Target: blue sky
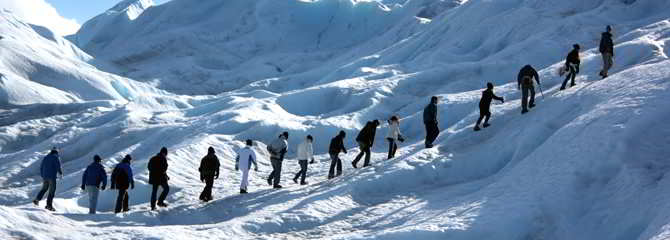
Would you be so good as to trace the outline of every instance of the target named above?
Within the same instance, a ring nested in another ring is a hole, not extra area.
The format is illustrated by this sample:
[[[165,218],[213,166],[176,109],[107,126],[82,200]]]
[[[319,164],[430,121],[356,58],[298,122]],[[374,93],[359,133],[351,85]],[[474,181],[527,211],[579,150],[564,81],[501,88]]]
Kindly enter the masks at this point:
[[[75,19],[77,23],[82,24],[86,21],[112,7],[121,0],[45,0],[49,3],[64,17],[70,19]],[[161,4],[170,0],[153,0],[157,4]]]

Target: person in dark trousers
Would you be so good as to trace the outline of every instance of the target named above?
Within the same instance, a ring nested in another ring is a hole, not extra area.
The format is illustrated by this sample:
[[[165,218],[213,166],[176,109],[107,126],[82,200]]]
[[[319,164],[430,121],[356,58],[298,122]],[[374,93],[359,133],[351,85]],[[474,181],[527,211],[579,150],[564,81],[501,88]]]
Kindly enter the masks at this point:
[[[215,151],[214,147],[209,147],[207,155],[201,159],[201,162],[199,168],[200,176],[200,180],[206,184],[204,189],[200,195],[199,199],[205,202],[211,201],[213,199],[212,195],[212,191],[213,185],[214,180],[219,178],[219,173],[220,163]]]
[[[608,77],[608,73],[609,69],[613,66],[614,48],[612,29],[609,24],[606,28],[606,32],[602,33],[601,39],[599,47],[599,52],[601,53],[603,60],[603,68],[600,72],[600,75],[603,79]]]
[[[53,199],[55,195],[56,187],[56,181],[58,175],[63,176],[63,173],[59,156],[58,150],[55,148],[53,148],[48,155],[44,157],[41,163],[40,170],[40,174],[43,180],[43,184],[41,189],[33,201],[34,205],[39,205],[39,201],[44,197],[48,190],[46,209],[50,211],[56,211],[53,205]]]
[[[423,119],[426,131],[425,148],[433,148],[433,143],[438,136],[440,131],[438,127],[437,110],[438,98],[437,96],[433,96],[429,105],[425,107],[423,114]]]
[[[504,103],[504,98],[496,96],[493,92],[494,87],[492,83],[488,81],[486,90],[482,92],[482,96],[479,104],[480,116],[478,119],[474,128],[474,131],[478,131],[481,130],[479,126],[482,120],[484,119],[483,127],[485,128],[491,125],[488,122],[491,115],[490,109],[490,105],[493,99],[498,100]]]
[[[157,205],[161,207],[167,207],[167,204],[164,202],[169,192],[169,187],[168,183],[169,177],[167,174],[168,167],[168,163],[167,158],[168,152],[167,148],[163,147],[157,155],[151,158],[148,164],[149,176],[149,182],[152,186],[151,203],[151,209],[155,210]],[[163,189],[158,200],[156,199],[159,186]]]
[[[402,136],[400,132],[399,125],[399,120],[397,116],[392,116],[388,121],[389,127],[389,131],[387,137],[388,142],[389,140],[389,144],[388,159],[394,158],[397,150],[397,141],[404,142],[404,138]]]
[[[571,87],[576,85],[575,80],[576,76],[580,71],[580,60],[579,53],[580,47],[577,43],[573,45],[573,50],[569,53],[566,59],[565,66],[569,73],[568,74],[563,82],[561,87],[560,90],[564,90],[569,79],[570,81],[571,79]]]
[[[300,185],[305,185],[309,184],[305,181],[306,177],[307,169],[308,165],[308,161],[314,159],[313,154],[313,137],[310,135],[308,135],[305,140],[305,141],[300,144],[297,149],[297,158],[299,162],[301,169],[295,176],[292,180],[297,184],[300,177]]]
[[[107,183],[107,174],[104,168],[101,163],[103,161],[99,155],[94,155],[94,161],[86,169],[82,177],[82,182],[81,189],[87,192],[89,197],[89,214],[96,214],[97,205],[99,193],[100,190],[105,190]]]
[[[525,65],[520,71],[518,75],[518,89],[522,91],[522,114],[527,113],[529,108],[533,108],[535,105],[535,90],[533,82],[533,78],[537,82],[538,86],[540,84],[539,75],[535,69],[530,65]]]
[[[111,189],[117,189],[118,192],[115,209],[115,213],[125,212],[129,211],[129,200],[128,189],[134,189],[134,179],[132,169],[130,163],[132,159],[130,155],[126,155],[123,159],[121,163],[117,164],[112,173],[111,178]]]
[[[336,137],[332,138],[329,147],[329,153],[331,160],[330,168],[329,170],[328,179],[331,179],[342,174],[342,163],[339,157],[340,152],[348,153],[344,145],[343,141],[346,136],[346,132],[340,131]],[[338,171],[335,173],[335,169]]]
[[[367,122],[365,127],[360,131],[356,139],[358,143],[360,148],[360,152],[357,156],[352,163],[353,168],[357,168],[357,164],[365,154],[365,159],[363,167],[367,167],[370,166],[371,149],[374,144],[375,137],[377,128],[381,123],[377,120]]]
[[[252,149],[253,141],[248,139],[246,142],[246,146],[237,152],[235,170],[238,171],[242,170],[242,174],[240,188],[240,194],[246,194],[247,192],[249,171],[250,171],[252,165],[254,165],[256,173],[258,171],[257,158],[255,151]]]
[[[287,140],[289,135],[288,132],[283,132],[277,139],[267,146],[267,150],[268,150],[270,154],[270,158],[273,170],[267,180],[268,184],[273,186],[274,189],[279,189],[283,187],[279,184],[281,179],[281,172],[283,160],[288,148]]]

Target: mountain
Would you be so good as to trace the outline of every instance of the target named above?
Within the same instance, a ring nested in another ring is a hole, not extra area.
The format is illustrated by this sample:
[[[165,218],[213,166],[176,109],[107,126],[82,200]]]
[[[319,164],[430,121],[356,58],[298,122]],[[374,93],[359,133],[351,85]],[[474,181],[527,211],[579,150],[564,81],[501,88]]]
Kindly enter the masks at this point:
[[[665,119],[670,113],[665,105],[670,99],[670,25],[667,1],[643,0],[564,1],[553,0],[385,1],[293,0],[225,1],[203,0],[176,0],[146,9],[123,27],[103,26],[81,50],[61,38],[53,38],[15,19],[1,25],[1,73],[25,84],[50,86],[58,96],[33,93],[40,101],[21,99],[26,87],[3,87],[3,92],[24,91],[9,98],[0,114],[0,238],[5,239],[389,239],[667,239],[670,219],[669,190],[670,127]],[[124,155],[131,154],[136,188],[130,191],[130,212],[112,214],[116,191],[102,191],[97,215],[87,215],[88,197],[79,189],[82,173],[95,154],[99,154],[108,173]],[[61,148],[65,176],[59,182],[55,202],[56,213],[46,212],[30,203],[41,186],[39,171],[42,156],[53,146]],[[149,212],[148,159],[167,146],[170,182],[169,207]],[[282,190],[272,190],[265,180],[271,171],[266,145],[282,131],[289,131],[289,147],[283,170]],[[202,187],[198,167],[209,146],[214,147],[221,162],[221,177],[215,181],[214,202],[202,203],[197,200]],[[253,139],[259,156],[259,172],[251,172],[249,194],[239,195],[240,173],[234,170],[236,153],[246,139]],[[516,79],[520,67],[531,63],[540,73],[536,107],[522,116]],[[355,139],[365,122],[375,119],[383,121],[375,137],[371,167],[354,169],[349,162],[359,153]],[[575,86],[561,92],[557,71],[575,42],[582,46],[580,72]],[[296,147],[307,134],[313,135],[316,163],[309,165],[307,186],[294,185],[290,179],[298,170]],[[424,149],[423,110],[432,95],[442,98],[438,106],[440,134],[435,148]],[[487,81],[495,84],[494,92],[506,100],[492,104],[491,126],[476,133],[473,129],[480,97]],[[342,154],[344,175],[327,181],[330,159],[327,153],[329,140],[343,129],[349,154]],[[607,24],[614,26],[615,64],[606,80],[597,75],[603,62],[598,51],[600,35]],[[405,139],[394,159],[386,160],[388,126],[384,121],[392,115],[400,116],[400,129]],[[65,84],[46,84],[40,77],[29,76],[35,67],[17,67],[23,63],[40,64]],[[112,79],[136,90],[130,99],[113,87]]]

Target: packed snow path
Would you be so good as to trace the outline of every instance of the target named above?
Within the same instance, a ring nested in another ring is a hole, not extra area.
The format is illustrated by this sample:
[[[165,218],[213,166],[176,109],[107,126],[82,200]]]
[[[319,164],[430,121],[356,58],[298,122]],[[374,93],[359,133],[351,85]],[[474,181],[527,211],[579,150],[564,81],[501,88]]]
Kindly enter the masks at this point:
[[[124,77],[105,72],[124,73],[123,67],[106,62],[115,56],[91,50],[93,57],[45,29],[25,24],[8,13],[0,13],[0,71],[2,78],[0,125],[0,239],[195,239],[200,238],[245,239],[666,239],[670,234],[669,184],[670,128],[667,123],[670,80],[668,3],[661,1],[455,1],[430,22],[413,18],[414,13],[425,12],[424,1],[412,1],[394,8],[382,8],[379,4],[329,0],[312,3],[287,1],[258,1],[257,5],[239,0],[226,4],[205,0],[189,16],[207,16],[201,9],[221,9],[225,12],[262,9],[285,16],[297,7],[326,9],[343,3],[351,13],[373,18],[390,10],[393,21],[387,21],[386,33],[342,44],[353,47],[338,57],[313,60],[305,69],[292,69],[276,76],[267,71],[239,68],[232,71],[256,80],[240,83],[231,91],[209,96],[185,96],[171,88],[191,89],[192,83],[178,84],[171,74],[146,67]],[[117,192],[102,191],[97,215],[87,215],[88,198],[79,189],[82,173],[94,154],[100,154],[108,171],[126,154],[132,154],[137,186],[130,191],[131,211],[124,214],[111,214]],[[121,55],[142,50],[115,51],[136,25],[154,26],[172,36],[140,47],[157,50],[150,44],[192,37],[187,27],[206,27],[178,18],[167,28],[149,24],[175,16],[193,2],[178,0],[154,8],[146,1],[127,1],[115,7],[115,11],[128,10],[128,19],[127,32],[114,30],[119,24],[104,25],[97,33],[119,32],[107,50]],[[353,170],[350,163],[357,152],[354,138],[366,120],[388,118],[392,113],[401,117],[401,129],[408,140],[400,145],[396,159],[386,160],[386,124],[378,128],[372,167]],[[30,203],[40,187],[39,164],[46,151],[55,145],[62,149],[65,177],[59,181],[54,214]],[[149,211],[150,188],[146,167],[149,158],[163,146],[169,147],[170,207],[154,212]],[[264,180],[271,171],[264,144],[285,130],[290,131],[288,159],[284,163],[282,190],[271,190]],[[536,108],[521,116],[516,77],[519,68],[529,62],[540,71],[545,97],[538,91]],[[260,172],[252,172],[249,195],[238,195],[240,174],[234,171],[234,153],[248,137],[258,141],[255,148],[260,154]],[[197,198],[204,185],[200,182],[197,167],[209,146],[215,147],[222,162],[221,177],[215,181],[214,201],[203,205]],[[422,111],[432,94],[443,97],[439,108],[441,133],[435,149],[423,149]],[[496,83],[495,93],[506,98],[506,103],[492,105],[492,126],[479,132],[472,132],[482,88],[487,80]],[[597,48],[599,33],[607,23],[616,26],[616,60],[609,78],[601,81],[597,75],[602,63]],[[575,41],[583,45],[581,72],[575,87],[558,92],[562,79],[554,74]],[[318,162],[308,167],[308,186],[294,185],[291,179],[298,170],[294,147],[308,134],[314,135]],[[350,152],[343,157],[344,175],[333,180],[326,180],[329,163],[326,144],[341,128],[347,132],[346,144]],[[151,65],[160,62],[189,69],[188,55],[171,56],[169,50],[135,66]],[[293,64],[303,52],[285,45],[277,52],[260,52],[252,58],[284,58]],[[324,46],[339,41],[337,32],[321,34]],[[243,38],[260,39],[268,37],[257,32]],[[229,89],[210,89],[209,81],[193,91]],[[197,56],[211,57],[206,54],[197,43]],[[294,37],[312,43],[311,35]],[[172,32],[172,24],[182,27],[183,32]],[[198,22],[217,18],[185,18]],[[290,23],[281,22],[283,29],[293,29]],[[529,26],[529,18],[538,25]]]

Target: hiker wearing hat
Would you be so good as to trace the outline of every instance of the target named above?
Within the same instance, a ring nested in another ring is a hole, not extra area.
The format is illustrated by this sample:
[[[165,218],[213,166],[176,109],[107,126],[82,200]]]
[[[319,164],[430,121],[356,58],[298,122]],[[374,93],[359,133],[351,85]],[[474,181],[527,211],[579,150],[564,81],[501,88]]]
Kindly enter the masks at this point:
[[[479,126],[482,120],[484,120],[483,128],[486,128],[491,125],[488,122],[491,116],[490,107],[492,100],[496,100],[500,101],[504,103],[504,98],[496,96],[493,92],[494,84],[488,81],[486,90],[482,92],[482,96],[479,103],[480,115],[475,125],[474,131],[478,131],[482,129]]]
[[[357,164],[364,155],[365,157],[364,163],[363,167],[367,167],[370,166],[371,149],[374,144],[375,136],[377,127],[381,124],[377,119],[373,121],[368,121],[363,129],[359,133],[356,139],[359,145],[360,152],[357,156],[352,163],[353,168],[357,168]]]
[[[56,180],[58,175],[63,176],[63,172],[61,166],[58,150],[54,147],[47,156],[43,158],[40,168],[40,173],[43,180],[42,188],[38,194],[33,202],[35,205],[39,205],[39,202],[44,196],[48,191],[46,209],[50,211],[55,211],[53,204],[53,199],[55,195],[56,187]]]
[[[94,160],[86,169],[82,177],[82,182],[81,189],[87,192],[89,197],[89,214],[96,214],[96,210],[97,206],[99,191],[101,190],[105,190],[107,183],[107,175],[105,170],[101,163],[102,159],[99,155],[95,155],[93,159]]]
[[[110,189],[117,189],[118,191],[116,203],[115,208],[115,213],[125,212],[129,212],[129,198],[128,189],[134,189],[134,178],[131,163],[132,158],[131,155],[125,155],[121,162],[117,164],[112,172],[111,177],[111,184]]]
[[[212,191],[214,179],[218,179],[219,175],[220,162],[213,147],[209,147],[207,155],[201,159],[201,162],[199,167],[200,177],[201,182],[205,182],[206,185],[199,198],[202,201],[207,202],[213,199],[212,195]]]
[[[281,176],[282,163],[284,159],[284,155],[286,154],[288,148],[288,144],[287,140],[289,135],[288,132],[284,132],[269,145],[267,147],[268,152],[270,153],[270,157],[271,163],[273,170],[267,180],[268,185],[272,185],[276,189],[283,188],[280,184]]]
[[[149,182],[152,186],[151,201],[151,210],[155,210],[157,205],[161,207],[167,207],[167,204],[164,202],[169,192],[169,187],[168,182],[169,178],[167,174],[168,167],[168,163],[167,158],[168,152],[167,148],[163,147],[158,154],[151,158],[148,164],[149,176]],[[163,189],[157,201],[157,193],[159,186]]]
[[[579,73],[580,65],[580,60],[579,53],[580,47],[577,43],[573,45],[573,50],[569,53],[566,59],[565,67],[569,70],[569,74],[566,77],[560,89],[560,90],[564,90],[569,79],[571,80],[571,87],[576,85],[575,82],[575,78],[578,73]]]
[[[606,28],[606,32],[603,32],[601,38],[599,49],[599,51],[602,55],[603,61],[603,68],[600,73],[600,75],[603,79],[608,77],[608,70],[612,67],[613,63],[614,51],[614,45],[613,40],[612,29],[609,24]]]

